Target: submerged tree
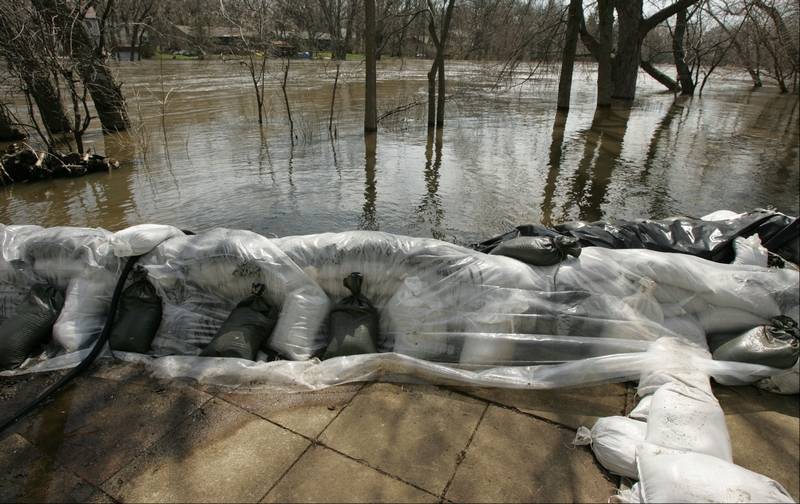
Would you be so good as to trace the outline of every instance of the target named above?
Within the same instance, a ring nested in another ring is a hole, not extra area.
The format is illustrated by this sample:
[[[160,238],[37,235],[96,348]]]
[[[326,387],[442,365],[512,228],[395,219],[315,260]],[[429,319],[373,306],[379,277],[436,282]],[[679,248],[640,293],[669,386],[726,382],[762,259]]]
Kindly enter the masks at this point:
[[[246,70],[252,84],[257,107],[258,122],[261,127],[264,122],[266,113],[265,104],[265,91],[267,68],[267,60],[270,49],[270,43],[269,39],[270,31],[269,18],[271,13],[269,0],[220,0],[219,11],[221,17],[238,30],[239,45],[236,50],[242,57],[240,63]]]
[[[428,127],[440,127],[444,125],[445,94],[446,87],[445,78],[445,54],[455,0],[444,0],[437,6],[433,0],[427,0],[428,31],[436,50],[433,64],[428,74]]]
[[[369,133],[377,131],[377,107],[376,56],[376,15],[375,0],[364,0],[365,34],[365,64],[366,68],[364,132]]]
[[[52,73],[43,62],[42,52],[49,50],[42,39],[34,35],[41,34],[40,30],[32,31],[33,27],[30,13],[25,9],[21,9],[9,0],[1,0],[0,5],[0,58],[5,60],[7,69],[16,79],[20,91],[36,105],[43,124],[43,128],[52,135],[69,131],[69,121],[61,101],[60,91]]]
[[[581,24],[581,38],[592,55],[598,62],[598,72],[610,73],[610,78],[598,78],[598,96],[604,98],[608,96],[623,100],[631,100],[635,98],[638,70],[640,65],[642,44],[647,34],[657,26],[674,15],[697,2],[699,0],[677,0],[647,17],[643,17],[643,0],[598,0],[598,16],[600,20],[597,38],[587,30],[585,22]],[[618,29],[616,47],[612,47],[613,11],[616,10]]]
[[[557,102],[557,108],[562,109],[569,109],[571,90],[572,78],[576,52],[582,12],[582,0],[570,0],[566,33],[561,66]]]
[[[60,42],[61,47],[69,58],[75,62],[76,70],[91,96],[104,131],[109,132],[122,131],[130,127],[125,105],[125,101],[120,88],[107,65],[105,56],[97,45],[83,22],[86,12],[85,8],[79,5],[72,7],[63,0],[32,0],[32,4],[48,23]],[[107,7],[105,16],[110,14]]]

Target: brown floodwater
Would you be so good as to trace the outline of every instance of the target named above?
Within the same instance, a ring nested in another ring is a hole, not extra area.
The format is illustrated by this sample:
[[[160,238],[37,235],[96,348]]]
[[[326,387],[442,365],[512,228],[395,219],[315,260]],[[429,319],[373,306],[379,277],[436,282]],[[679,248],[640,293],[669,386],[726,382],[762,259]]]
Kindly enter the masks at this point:
[[[510,86],[494,87],[495,66],[465,62],[448,62],[449,90],[455,95],[448,104],[444,130],[427,132],[424,105],[382,119],[378,136],[365,142],[363,131],[363,66],[355,61],[343,65],[334,111],[334,136],[328,133],[328,117],[335,66],[329,62],[292,61],[287,85],[295,128],[292,143],[280,85],[281,74],[278,62],[269,69],[266,125],[259,129],[249,76],[238,62],[214,60],[122,63],[117,68],[136,127],[126,134],[102,136],[96,127],[87,134],[90,146],[121,161],[121,168],[111,173],[0,188],[0,223],[99,226],[113,230],[144,222],[166,223],[197,231],[219,226],[248,229],[270,236],[359,229],[372,229],[465,242],[486,238],[523,223],[606,218],[659,218],[677,214],[699,216],[717,209],[745,210],[767,206],[796,215],[800,206],[798,199],[800,150],[798,96],[778,94],[774,87],[754,91],[737,75],[716,74],[702,97],[676,99],[643,74],[637,99],[631,107],[595,112],[593,68],[582,66],[576,74],[570,114],[556,115],[557,74],[542,71],[531,80],[522,69]],[[402,104],[425,100],[427,61],[393,60],[379,62],[379,114]]]

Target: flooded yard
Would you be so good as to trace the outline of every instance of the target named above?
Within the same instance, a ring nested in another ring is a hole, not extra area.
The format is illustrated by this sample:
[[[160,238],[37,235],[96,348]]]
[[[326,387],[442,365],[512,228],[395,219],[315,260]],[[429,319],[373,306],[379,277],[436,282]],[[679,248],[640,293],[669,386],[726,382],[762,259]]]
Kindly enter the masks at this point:
[[[267,91],[268,123],[259,130],[250,76],[237,61],[206,61],[146,61],[116,65],[136,128],[123,135],[102,136],[96,127],[87,138],[91,147],[121,161],[122,168],[111,173],[0,188],[0,222],[104,227],[113,230],[144,222],[159,222],[197,231],[219,226],[247,229],[271,236],[357,229],[371,229],[464,242],[485,238],[519,224],[579,219],[662,217],[678,214],[697,216],[722,208],[742,211],[768,205],[796,216],[800,206],[798,199],[800,150],[798,96],[778,94],[773,87],[752,92],[743,76],[716,75],[701,97],[676,99],[643,74],[636,102],[629,108],[595,112],[592,67],[578,68],[569,116],[556,115],[557,73],[541,72],[525,83],[520,77],[512,86],[494,87],[494,66],[463,62],[448,62],[448,92],[455,96],[448,102],[445,127],[436,134],[427,132],[424,104],[382,120],[377,138],[366,142],[363,133],[363,66],[358,62],[343,63],[334,112],[334,135],[328,134],[328,118],[335,67],[330,61],[292,61],[289,77],[289,97],[296,137],[291,141],[280,84],[279,63],[272,66]],[[387,60],[378,63],[379,115],[403,104],[426,99],[428,60]]]

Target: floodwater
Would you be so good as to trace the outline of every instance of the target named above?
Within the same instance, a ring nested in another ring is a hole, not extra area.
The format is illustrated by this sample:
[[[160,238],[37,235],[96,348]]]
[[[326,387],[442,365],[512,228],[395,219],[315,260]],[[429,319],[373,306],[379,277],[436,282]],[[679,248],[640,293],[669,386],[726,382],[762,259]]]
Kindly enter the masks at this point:
[[[363,65],[354,61],[343,65],[334,110],[334,134],[328,133],[328,118],[335,67],[331,62],[292,61],[287,86],[295,128],[292,142],[280,86],[282,75],[278,62],[269,69],[266,125],[259,129],[252,88],[245,68],[236,61],[145,61],[117,66],[135,126],[130,133],[104,136],[95,128],[89,134],[89,145],[121,162],[120,170],[76,179],[21,184],[0,189],[0,223],[99,226],[113,230],[144,222],[165,223],[196,231],[219,226],[247,229],[274,236],[357,229],[370,229],[463,242],[481,240],[523,223],[606,218],[659,218],[678,214],[699,216],[717,209],[745,210],[763,206],[798,215],[800,141],[798,96],[778,94],[774,87],[751,91],[747,81],[735,75],[715,75],[701,98],[675,98],[642,74],[639,96],[631,108],[594,111],[594,76],[589,66],[577,69],[569,115],[556,115],[557,74],[542,72],[526,81],[522,69],[509,86],[494,87],[496,68],[467,62],[448,62],[449,92],[456,94],[447,106],[445,127],[436,133],[427,131],[424,104],[381,120],[379,135],[365,140],[363,133]],[[425,101],[427,61],[387,60],[379,63],[379,114],[406,103]]]

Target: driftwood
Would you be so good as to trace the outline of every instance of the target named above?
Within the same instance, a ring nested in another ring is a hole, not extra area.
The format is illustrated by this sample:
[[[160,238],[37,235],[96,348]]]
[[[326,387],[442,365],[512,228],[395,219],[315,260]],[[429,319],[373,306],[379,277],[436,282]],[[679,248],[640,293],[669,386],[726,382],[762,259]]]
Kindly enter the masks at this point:
[[[0,184],[4,185],[56,178],[75,177],[97,172],[109,171],[119,167],[118,162],[97,154],[87,153],[82,155],[77,153],[55,153],[37,152],[28,146],[22,146],[12,143],[0,157]]]

